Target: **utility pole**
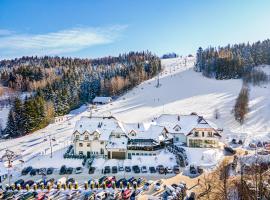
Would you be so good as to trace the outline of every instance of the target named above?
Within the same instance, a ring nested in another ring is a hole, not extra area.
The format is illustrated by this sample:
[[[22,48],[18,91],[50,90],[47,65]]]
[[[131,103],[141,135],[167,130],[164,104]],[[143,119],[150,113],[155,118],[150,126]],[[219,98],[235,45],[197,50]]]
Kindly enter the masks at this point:
[[[4,155],[3,154],[2,159],[7,159],[8,163],[8,172],[9,186],[10,184],[10,170],[12,167],[12,163],[15,157],[15,153],[13,151],[6,149],[6,151]]]
[[[157,82],[156,88],[157,86],[157,89],[160,85],[160,73],[158,73]]]

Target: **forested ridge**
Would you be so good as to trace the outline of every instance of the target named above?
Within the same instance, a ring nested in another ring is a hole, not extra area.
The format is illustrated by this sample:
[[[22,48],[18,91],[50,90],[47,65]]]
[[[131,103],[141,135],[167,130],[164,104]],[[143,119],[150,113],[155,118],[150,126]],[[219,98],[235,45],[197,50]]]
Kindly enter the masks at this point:
[[[205,76],[214,78],[219,79],[227,79],[244,78],[247,76],[246,80],[252,79],[253,76],[256,76],[255,80],[259,79],[263,80],[267,79],[266,75],[260,72],[254,74],[254,70],[256,70],[256,66],[264,64],[270,64],[270,40],[268,39],[263,41],[259,41],[252,44],[249,43],[245,44],[246,43],[232,45],[228,45],[224,47],[210,47],[203,50],[201,47],[197,50],[196,71],[202,72]],[[252,77],[249,77],[251,73]]]
[[[160,58],[147,51],[145,52],[131,52],[127,54],[122,54],[117,57],[107,57],[96,59],[86,59],[55,57],[23,57],[18,59],[8,60],[3,60],[0,62],[1,84],[22,92],[27,91],[33,95],[24,99],[16,98],[9,113],[7,125],[4,133],[9,135],[15,137],[27,134],[44,127],[56,116],[67,114],[69,111],[78,107],[84,103],[89,102],[96,96],[115,96],[120,94],[137,85],[143,81],[153,77],[161,70]]]

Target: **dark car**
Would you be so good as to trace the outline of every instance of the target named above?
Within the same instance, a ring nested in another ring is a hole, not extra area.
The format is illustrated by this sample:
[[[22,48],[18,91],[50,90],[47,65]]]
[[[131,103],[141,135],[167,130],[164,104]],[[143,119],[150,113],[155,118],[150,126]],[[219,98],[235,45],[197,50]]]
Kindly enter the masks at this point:
[[[89,170],[89,174],[94,174],[96,168],[94,167],[90,167]]]
[[[27,175],[32,169],[32,167],[31,166],[24,168],[22,171],[22,175]]]
[[[231,154],[235,154],[236,152],[234,149],[228,146],[224,147],[224,149],[225,151],[230,153]]]
[[[35,176],[37,174],[38,170],[36,169],[32,169],[30,172],[31,177],[32,176]]]
[[[118,170],[117,166],[113,166],[112,169],[112,173],[117,173],[118,171]]]
[[[124,178],[119,179],[116,183],[116,187],[119,188],[120,186],[121,181],[123,185],[123,187],[127,186],[127,180]]]
[[[140,173],[140,169],[138,165],[133,166],[132,168],[135,174],[136,173]]]
[[[126,166],[125,168],[125,172],[131,172],[131,167],[130,166]]]
[[[46,168],[41,168],[38,170],[38,174],[41,175],[45,175],[46,173]]]
[[[24,184],[24,180],[22,179],[17,180],[14,184],[16,185],[16,186],[20,184],[22,186]]]
[[[61,165],[60,172],[59,174],[62,175],[66,174],[66,171],[67,169],[65,165],[63,165],[62,167]]]
[[[27,184],[30,188],[34,183],[34,181],[33,180],[29,180],[23,183],[25,184],[22,185],[23,189],[24,187],[25,189]]]
[[[47,175],[51,175],[53,173],[54,169],[51,167],[47,169]]]
[[[197,171],[194,165],[190,165],[190,174],[197,174]]]
[[[107,178],[107,176],[104,176],[99,179],[99,184],[102,184]]]
[[[150,174],[151,173],[156,173],[156,171],[155,167],[149,167]]]
[[[175,165],[173,168],[173,170],[175,174],[179,174],[180,173],[180,169],[179,166]]]
[[[66,174],[72,174],[73,170],[72,166],[71,168],[70,166],[68,169],[67,167]]]
[[[163,165],[158,165],[156,169],[157,169],[157,170],[160,174],[164,174],[165,173],[165,169]]]
[[[104,174],[110,173],[111,169],[110,171],[110,166],[105,166],[104,170]]]
[[[73,178],[69,178],[66,182],[67,186],[69,183],[74,184],[75,183],[75,179]]]

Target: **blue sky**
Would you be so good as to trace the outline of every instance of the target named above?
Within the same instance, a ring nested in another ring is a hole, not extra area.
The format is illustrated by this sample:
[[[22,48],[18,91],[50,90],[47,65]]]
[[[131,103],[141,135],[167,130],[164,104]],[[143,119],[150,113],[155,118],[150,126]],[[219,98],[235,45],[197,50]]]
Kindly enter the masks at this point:
[[[178,0],[132,0],[128,1],[120,0],[35,0],[0,0],[0,59],[17,57],[25,55],[54,55],[90,58],[111,55],[117,55],[128,51],[149,50],[159,55],[169,52],[175,52],[184,55],[195,52],[199,46],[206,47],[210,46],[225,45],[229,43],[250,42],[270,38],[270,0],[252,0],[188,0],[184,1]]]

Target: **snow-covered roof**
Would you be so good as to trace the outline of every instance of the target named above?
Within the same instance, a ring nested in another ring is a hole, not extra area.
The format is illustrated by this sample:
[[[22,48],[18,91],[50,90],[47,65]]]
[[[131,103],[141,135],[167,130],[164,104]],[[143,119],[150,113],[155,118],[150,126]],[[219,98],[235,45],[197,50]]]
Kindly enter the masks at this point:
[[[4,163],[1,161],[0,162],[0,176],[8,174],[8,172],[5,166],[4,167]]]
[[[182,133],[186,135],[193,129],[196,128],[200,129],[201,128],[211,128],[216,129],[213,127],[202,117],[194,114],[190,115],[167,114],[166,114],[163,114],[153,120],[158,124],[158,125],[166,127],[166,128],[169,132],[170,133]],[[180,130],[177,130],[177,128],[179,129],[180,126]]]
[[[93,103],[104,103],[102,104],[108,103],[112,101],[112,99],[113,98],[109,97],[98,96],[93,99]]]
[[[125,124],[124,126],[128,136],[131,139],[152,139],[156,141],[162,141],[170,138],[170,136],[166,134],[166,138],[165,138],[163,133],[167,133],[168,132],[166,128],[164,126],[160,126],[153,123],[143,123],[137,124]],[[136,134],[132,134],[132,131],[136,132],[134,133]]]
[[[77,132],[82,136],[85,132],[85,134],[89,134],[89,140],[93,140],[97,133],[99,136],[99,140],[108,141],[110,136],[112,132],[123,133],[125,133],[121,122],[116,119],[117,118],[111,117],[86,117],[84,116],[76,123],[74,131],[75,133]]]
[[[116,149],[114,148],[121,149],[127,149],[128,138],[126,137],[122,137],[118,138],[114,137],[111,137],[109,140],[109,141],[106,147],[108,149]]]

